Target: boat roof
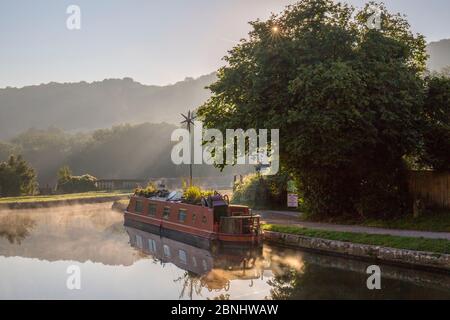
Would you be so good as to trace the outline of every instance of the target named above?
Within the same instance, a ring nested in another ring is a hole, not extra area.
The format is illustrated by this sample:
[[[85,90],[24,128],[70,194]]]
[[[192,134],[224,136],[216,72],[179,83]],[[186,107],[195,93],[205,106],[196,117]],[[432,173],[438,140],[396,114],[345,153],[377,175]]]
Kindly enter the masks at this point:
[[[171,203],[183,203],[182,201],[183,193],[179,191],[174,191],[169,193],[167,197],[155,196],[147,198],[146,198],[153,201],[157,201]],[[209,203],[210,200],[211,202],[212,207],[219,207],[228,206],[229,204],[224,200],[223,196],[219,194],[215,194],[207,198]],[[242,208],[246,208],[246,206],[238,206],[233,205],[233,207]],[[146,197],[142,197],[144,196],[134,195],[134,197],[139,197],[144,198]],[[184,203],[188,205],[190,204],[188,203]]]

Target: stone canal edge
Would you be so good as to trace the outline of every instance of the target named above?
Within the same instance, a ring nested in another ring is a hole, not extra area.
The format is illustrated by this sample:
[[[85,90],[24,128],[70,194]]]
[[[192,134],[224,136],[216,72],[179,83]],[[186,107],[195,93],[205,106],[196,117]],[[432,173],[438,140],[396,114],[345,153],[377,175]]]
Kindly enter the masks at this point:
[[[400,249],[378,246],[361,244],[303,236],[269,231],[264,231],[264,240],[269,243],[302,249],[317,251],[324,253],[376,261],[392,264],[414,267],[425,269],[450,272],[450,254],[444,254]]]

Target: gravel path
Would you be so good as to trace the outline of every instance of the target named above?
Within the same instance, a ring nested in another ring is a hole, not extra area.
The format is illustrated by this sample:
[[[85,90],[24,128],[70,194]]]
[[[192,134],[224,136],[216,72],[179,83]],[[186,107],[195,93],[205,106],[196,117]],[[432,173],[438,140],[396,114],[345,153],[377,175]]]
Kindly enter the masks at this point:
[[[408,237],[435,239],[445,239],[450,240],[450,233],[444,232],[436,232],[420,231],[404,230],[369,227],[349,225],[341,225],[326,223],[304,222],[299,219],[297,212],[281,211],[272,211],[269,210],[265,211],[255,211],[255,213],[260,214],[264,222],[271,224],[286,225],[331,231],[346,232],[350,232],[372,234],[388,235]]]

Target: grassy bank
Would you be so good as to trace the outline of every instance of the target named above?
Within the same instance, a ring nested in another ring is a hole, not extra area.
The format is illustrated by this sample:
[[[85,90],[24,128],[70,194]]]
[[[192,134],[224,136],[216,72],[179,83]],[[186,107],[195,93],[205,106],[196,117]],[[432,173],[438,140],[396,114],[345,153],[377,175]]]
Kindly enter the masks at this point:
[[[436,212],[438,213],[422,216],[417,218],[409,217],[405,217],[396,219],[388,220],[379,220],[369,219],[362,224],[365,226],[393,229],[414,230],[423,231],[450,232],[450,212]]]
[[[430,239],[394,236],[386,235],[376,235],[356,233],[316,230],[291,226],[269,225],[263,225],[264,230],[299,235],[316,238],[363,244],[387,247],[399,249],[404,249],[418,251],[423,251],[441,253],[450,254],[450,241],[443,239]]]
[[[437,211],[428,213],[416,218],[411,215],[392,219],[373,219],[359,220],[352,218],[343,217],[330,219],[323,217],[308,217],[302,218],[303,221],[316,222],[322,222],[338,224],[355,225],[392,229],[425,231],[444,232],[450,232],[450,211]]]
[[[36,196],[32,196],[10,197],[0,198],[0,204],[19,203],[47,202],[67,200],[84,199],[102,198],[109,197],[126,196],[130,194],[129,192],[119,191],[108,192],[104,191],[99,191],[97,192],[92,192],[69,194],[54,195]]]

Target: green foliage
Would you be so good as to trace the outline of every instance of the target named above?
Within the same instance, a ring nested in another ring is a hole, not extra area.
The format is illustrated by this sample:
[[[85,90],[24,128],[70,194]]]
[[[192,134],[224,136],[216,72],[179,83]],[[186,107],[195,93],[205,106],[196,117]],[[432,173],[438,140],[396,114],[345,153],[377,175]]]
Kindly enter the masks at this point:
[[[75,172],[88,172],[97,177],[102,177],[106,179],[140,179],[148,177],[181,177],[187,175],[187,167],[174,165],[170,159],[172,146],[170,137],[176,126],[168,124],[156,124],[145,123],[137,125],[120,125],[107,129],[100,129],[90,133],[83,133],[71,134],[55,128],[43,129],[31,129],[16,137],[9,143],[0,143],[0,161],[7,160],[10,154],[23,154],[39,175],[39,181],[41,185],[55,185],[57,181],[55,174],[61,166],[68,165]],[[194,172],[196,176],[216,176],[221,173],[213,167],[204,165],[205,166],[194,166]],[[224,174],[232,174],[231,167]]]
[[[81,133],[77,134],[70,134],[56,128],[49,128],[47,129],[30,129],[15,137],[11,140],[11,144],[16,149],[20,150],[23,155],[33,166],[39,174],[39,180],[42,185],[50,184],[54,185],[56,181],[55,172],[65,164],[72,164],[70,159],[72,155],[80,152],[88,142],[90,135]],[[71,166],[78,171],[89,171],[77,166]]]
[[[185,187],[183,190],[183,196],[184,202],[191,204],[197,205],[201,203],[201,199],[204,198],[202,197],[207,198],[215,193],[213,191],[209,190],[203,190],[198,186],[192,185],[194,186]]]
[[[37,191],[37,184],[35,170],[20,156],[16,157],[12,155],[7,162],[0,163],[0,196],[7,197],[25,195],[34,195]]]
[[[60,168],[58,172],[58,180],[57,191],[60,193],[80,193],[92,191],[96,191],[96,184],[97,178],[94,177],[88,174],[80,176],[73,176],[69,167],[65,166]]]
[[[237,182],[235,186],[232,199],[232,203],[239,204],[244,204],[256,208],[268,208],[272,207],[279,208],[286,206],[287,196],[287,186],[289,178],[289,175],[284,173],[280,173],[273,176],[260,176],[256,174],[245,176],[242,182]]]
[[[183,197],[185,201],[185,202],[193,204],[199,204],[201,200],[202,195],[202,191],[200,187],[196,186],[191,186],[187,188],[186,188],[183,193]]]
[[[232,49],[225,59],[229,64],[218,71],[219,80],[210,87],[213,92],[212,98],[199,109],[198,115],[202,117],[206,126],[224,131],[228,128],[280,128],[280,154],[282,166],[291,169],[301,183],[302,196],[309,211],[314,214],[368,216],[380,216],[400,214],[408,210],[410,202],[406,193],[404,156],[417,151],[421,135],[419,124],[424,100],[425,41],[422,36],[412,34],[408,24],[401,15],[392,15],[383,7],[382,30],[369,30],[366,25],[368,15],[366,11],[356,12],[352,7],[329,0],[303,0],[265,21],[253,22],[250,37]],[[279,31],[274,34],[272,26],[277,26]]]
[[[373,218],[364,219],[348,216],[330,217],[326,217],[314,215],[310,216],[306,215],[301,216],[302,221],[315,222],[324,222],[334,224],[357,225],[361,225],[371,227],[390,229],[392,229],[426,231],[443,232],[450,232],[450,211],[445,209],[425,209],[419,217],[414,217],[412,212],[407,215],[395,217],[391,219]]]
[[[428,86],[424,109],[424,151],[421,159],[423,164],[437,170],[450,170],[450,77],[440,76],[435,76],[427,79]]]
[[[365,226],[373,227],[394,229],[413,230],[428,231],[443,232],[450,232],[450,213],[448,210],[446,211],[429,212],[419,217],[415,218],[412,216],[401,217],[396,219],[390,220],[380,220],[370,219],[364,222]]]
[[[64,166],[59,169],[57,174],[58,180],[58,182],[64,183],[65,182],[69,180],[70,180],[71,176],[72,176],[72,172],[68,166]]]
[[[135,195],[136,195],[148,198],[152,197],[156,195],[158,190],[157,189],[154,183],[150,182],[149,182],[146,188],[137,188],[135,191]]]

